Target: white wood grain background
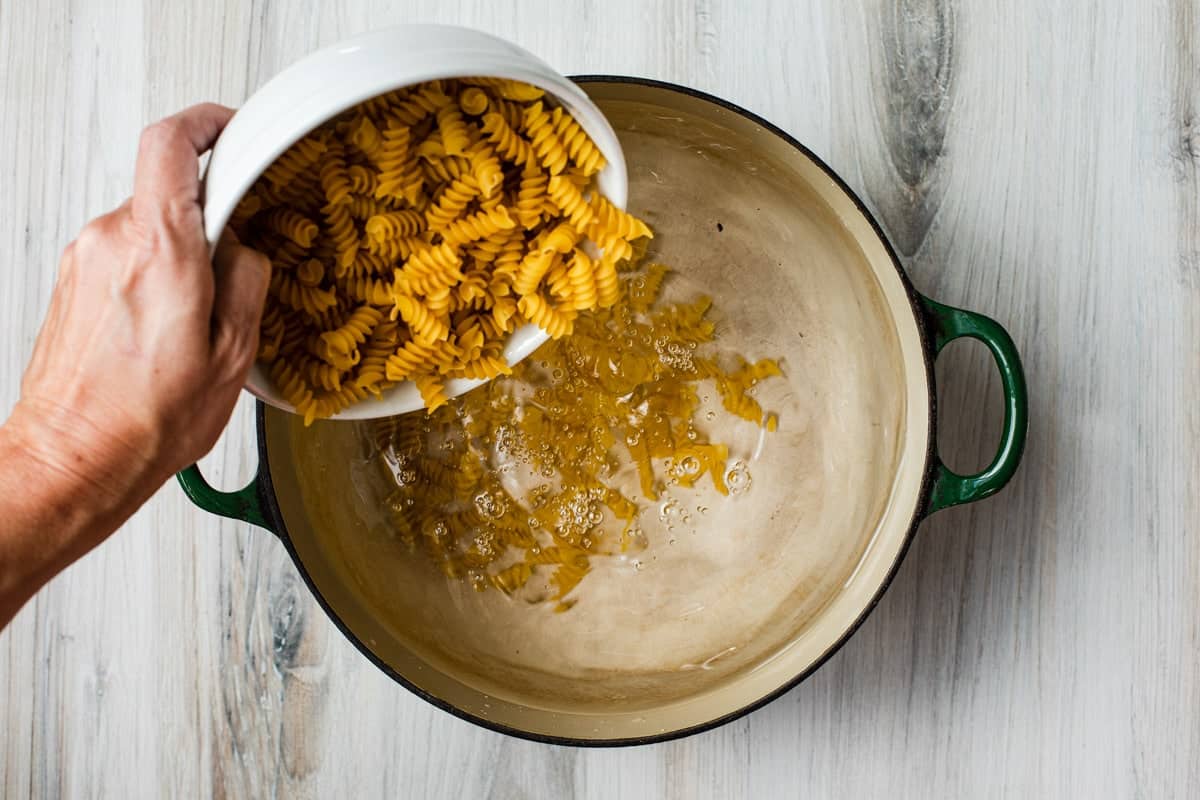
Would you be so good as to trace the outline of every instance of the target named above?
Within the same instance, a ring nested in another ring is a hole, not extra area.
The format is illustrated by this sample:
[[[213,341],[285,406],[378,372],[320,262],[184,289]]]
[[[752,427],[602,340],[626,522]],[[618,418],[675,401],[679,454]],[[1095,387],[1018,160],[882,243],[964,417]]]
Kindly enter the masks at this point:
[[[807,683],[749,718],[689,740],[637,749],[591,751],[541,746],[485,732],[423,704],[374,669],[325,620],[271,536],[199,513],[170,484],[102,548],[51,583],[0,637],[0,783],[7,797],[195,796],[560,798],[827,797],[1197,797],[1200,787],[1200,33],[1195,0],[1077,3],[1036,0],[766,0],[372,2],[2,0],[0,17],[0,409],[10,408],[51,288],[58,253],[87,219],[119,203],[130,189],[136,135],[145,123],[203,98],[235,104],[276,71],[313,48],[361,30],[407,20],[467,23],[517,40],[566,72],[608,72],[664,78],[713,92],[769,117],[820,153],[878,210],[922,291],[1002,319],[1022,349],[1032,391],[1029,448],[1018,479],[996,499],[939,514],[924,525],[894,585],[859,634]],[[946,456],[963,468],[983,461],[998,437],[998,383],[981,351],[958,346],[939,363]],[[247,402],[206,466],[228,488],[254,470]]]

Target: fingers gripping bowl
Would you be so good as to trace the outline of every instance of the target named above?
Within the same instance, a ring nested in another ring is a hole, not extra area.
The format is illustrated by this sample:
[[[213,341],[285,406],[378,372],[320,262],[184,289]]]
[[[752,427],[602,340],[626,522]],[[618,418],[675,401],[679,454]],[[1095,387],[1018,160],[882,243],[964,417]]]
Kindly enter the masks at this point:
[[[269,174],[278,157],[323,123],[366,101],[391,91],[432,81],[480,76],[523,82],[546,92],[548,101],[572,117],[601,154],[603,167],[595,176],[595,188],[619,210],[627,200],[627,174],[619,143],[608,122],[586,95],[576,86],[530,54],[512,44],[480,32],[448,26],[410,25],[362,35],[308,56],[277,75],[250,98],[231,121],[214,148],[205,177],[204,197],[206,236],[213,247],[238,208],[239,202],[263,172]],[[333,415],[340,419],[383,417],[419,409],[426,404],[413,381],[406,380],[384,391],[380,399],[352,404]],[[295,411],[296,396],[285,394],[261,362],[253,365],[246,388],[262,400],[279,408]],[[506,338],[501,356],[509,366],[518,362],[547,340],[548,334],[536,325],[524,323]],[[450,398],[481,384],[482,378],[461,377],[449,379],[441,393]]]
[[[922,518],[940,508],[989,496],[1009,480],[1019,461],[1025,430],[1024,382],[1012,340],[992,320],[930,301],[915,292],[879,228],[846,186],[813,155],[766,122],[736,107],[679,87],[631,79],[591,78],[580,82],[611,122],[629,159],[632,212],[643,214],[656,232],[649,257],[679,266],[673,286],[682,298],[707,291],[723,310],[721,334],[749,357],[782,355],[787,377],[763,401],[779,411],[780,427],[750,462],[755,488],[741,500],[712,500],[703,521],[673,544],[652,541],[639,571],[617,558],[588,577],[578,603],[565,613],[516,606],[497,593],[465,591],[397,549],[371,526],[372,510],[346,466],[354,460],[357,425],[322,421],[306,429],[296,416],[259,404],[259,475],[242,492],[215,492],[194,469],[181,476],[187,492],[203,508],[264,526],[279,535],[317,599],[344,633],[380,669],[431,703],[486,727],[523,737],[566,744],[630,744],[673,738],[726,722],[776,697],[816,669],[855,630],[886,588]],[[937,458],[932,362],[943,344],[963,335],[981,339],[996,357],[1007,404],[1001,447],[991,466],[975,476],[955,476]]]

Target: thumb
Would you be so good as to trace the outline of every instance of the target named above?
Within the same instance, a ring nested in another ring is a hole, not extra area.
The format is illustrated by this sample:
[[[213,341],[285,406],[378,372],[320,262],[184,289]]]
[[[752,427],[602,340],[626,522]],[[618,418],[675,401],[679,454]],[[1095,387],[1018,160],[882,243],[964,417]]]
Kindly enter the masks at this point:
[[[213,314],[212,357],[220,377],[241,383],[254,360],[258,345],[259,328],[270,275],[270,261],[262,253],[239,244],[232,233],[226,232],[219,244],[214,257],[215,287]]]

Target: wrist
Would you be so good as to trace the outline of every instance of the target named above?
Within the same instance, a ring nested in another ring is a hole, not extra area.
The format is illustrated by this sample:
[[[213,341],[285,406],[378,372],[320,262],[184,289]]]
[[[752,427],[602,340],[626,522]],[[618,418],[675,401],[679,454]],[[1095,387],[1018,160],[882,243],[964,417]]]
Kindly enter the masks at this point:
[[[101,490],[95,481],[84,481],[47,457],[44,431],[23,411],[14,411],[12,417],[0,427],[0,628],[4,625],[37,590],[58,572],[100,543],[120,525],[126,512],[122,503],[110,490]]]
[[[121,443],[119,437],[69,409],[42,401],[21,399],[0,430],[11,456],[14,452],[28,481],[39,489],[71,503],[77,510],[99,518],[126,515],[145,499],[149,465],[144,455]]]

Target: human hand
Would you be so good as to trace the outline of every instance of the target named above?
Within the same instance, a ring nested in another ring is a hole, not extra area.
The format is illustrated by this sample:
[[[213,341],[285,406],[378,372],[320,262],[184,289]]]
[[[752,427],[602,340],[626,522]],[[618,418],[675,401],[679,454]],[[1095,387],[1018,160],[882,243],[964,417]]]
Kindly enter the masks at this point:
[[[79,486],[80,497],[126,517],[176,471],[198,459],[210,449],[228,420],[256,351],[260,318],[269,276],[266,257],[227,238],[210,259],[203,226],[197,158],[210,147],[234,112],[216,104],[201,104],[147,127],[140,140],[133,197],[118,209],[89,223],[64,253],[50,307],[22,384],[20,400],[6,428],[41,465]]]

